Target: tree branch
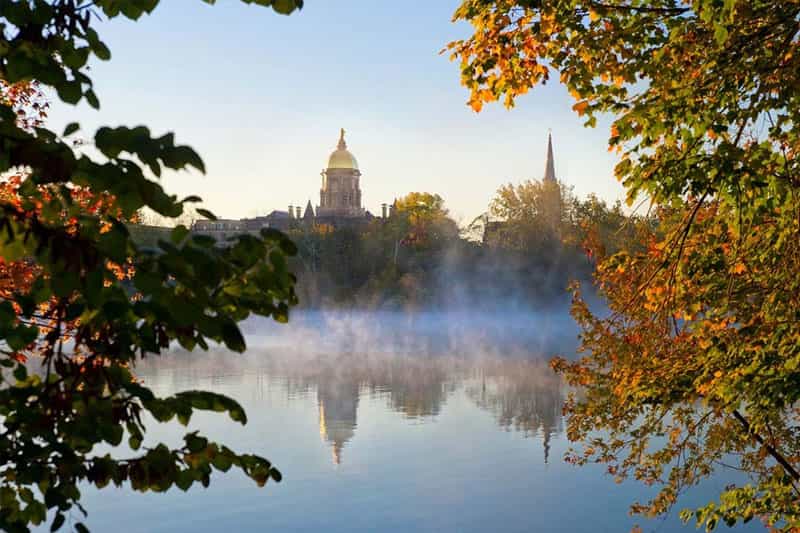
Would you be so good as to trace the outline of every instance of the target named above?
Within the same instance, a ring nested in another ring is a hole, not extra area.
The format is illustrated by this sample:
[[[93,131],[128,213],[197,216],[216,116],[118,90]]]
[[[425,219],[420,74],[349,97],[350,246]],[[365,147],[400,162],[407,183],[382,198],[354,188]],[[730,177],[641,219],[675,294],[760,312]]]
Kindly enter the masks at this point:
[[[617,10],[633,12],[657,13],[671,15],[680,15],[685,13],[691,11],[691,8],[672,8],[664,7],[660,8],[656,7],[637,6],[618,4],[611,4],[599,2],[591,2],[591,7],[599,9],[610,10]]]
[[[764,448],[784,469],[793,479],[795,481],[800,481],[800,473],[794,467],[778,450],[768,443],[758,434],[752,431],[752,427],[747,419],[736,410],[735,409],[732,413],[734,417],[744,428],[747,433],[752,436],[757,443],[764,447]]]

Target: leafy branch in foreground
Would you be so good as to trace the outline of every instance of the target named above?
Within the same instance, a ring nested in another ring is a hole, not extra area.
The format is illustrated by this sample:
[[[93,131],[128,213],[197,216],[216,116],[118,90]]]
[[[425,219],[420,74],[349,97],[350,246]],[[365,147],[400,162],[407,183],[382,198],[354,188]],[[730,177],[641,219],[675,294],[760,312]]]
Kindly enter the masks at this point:
[[[154,137],[145,126],[100,128],[92,139],[99,158],[77,152],[71,138],[80,128],[72,122],[61,135],[44,127],[46,108],[40,89],[51,89],[64,103],[100,106],[87,71],[90,59],[107,60],[111,54],[93,26],[100,16],[135,19],[156,9],[159,0],[0,0],[0,299],[0,465],[0,530],[23,531],[45,520],[49,509],[53,514],[52,530],[60,529],[73,505],[81,509],[79,484],[89,481],[99,487],[127,482],[136,490],[164,491],[174,485],[185,490],[197,482],[207,486],[213,470],[225,471],[236,466],[261,486],[270,479],[280,481],[280,474],[264,457],[236,453],[195,433],[186,434],[183,447],[172,449],[160,444],[143,449],[145,413],[162,422],[176,418],[185,426],[195,410],[226,411],[235,422],[247,422],[242,408],[232,399],[204,391],[190,391],[159,399],[131,373],[137,358],[159,353],[175,341],[188,350],[217,341],[240,353],[246,344],[237,323],[254,314],[287,321],[289,306],[295,303],[294,277],[287,269],[287,257],[296,251],[290,240],[275,230],[235,237],[223,247],[180,226],[154,250],[139,250],[125,227],[144,206],[166,217],[177,217],[197,196],[180,200],[166,193],[150,176],[159,177],[163,170],[204,169],[202,160],[191,148],[176,143],[172,133]],[[285,14],[302,7],[302,0],[245,0]],[[125,439],[134,456],[125,460],[93,452],[97,444],[121,445]]]
[[[656,497],[631,509],[650,517],[670,510],[683,490],[702,481],[724,465],[735,466],[750,478],[723,490],[719,501],[681,515],[708,529],[760,517],[771,528],[789,531],[800,527],[800,314],[800,179],[798,123],[800,112],[800,3],[762,0],[665,0],[604,2],[589,0],[464,0],[454,17],[474,25],[473,36],[447,46],[461,65],[462,82],[470,91],[470,105],[477,111],[486,103],[503,98],[508,106],[555,70],[576,100],[573,109],[592,127],[601,113],[613,116],[608,149],[622,154],[614,172],[627,189],[630,205],[639,194],[650,197],[659,222],[636,248],[603,258],[595,275],[599,289],[606,298],[610,313],[600,316],[590,311],[576,290],[573,312],[581,327],[585,356],[576,362],[557,360],[553,363],[580,392],[566,403],[569,437],[586,445],[568,456],[574,463],[601,462],[618,480],[630,476],[661,488]]]

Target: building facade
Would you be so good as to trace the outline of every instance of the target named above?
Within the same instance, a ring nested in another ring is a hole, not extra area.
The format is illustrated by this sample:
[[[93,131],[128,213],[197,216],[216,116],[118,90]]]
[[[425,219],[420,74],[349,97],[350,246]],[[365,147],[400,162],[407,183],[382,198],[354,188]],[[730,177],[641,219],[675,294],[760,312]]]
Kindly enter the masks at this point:
[[[341,129],[337,148],[329,157],[327,168],[321,171],[322,183],[320,191],[320,201],[316,215],[323,218],[362,218],[366,216],[366,212],[362,205],[362,194],[360,186],[361,173],[355,156],[347,150],[347,146],[344,138],[345,130]]]
[[[563,205],[562,207],[561,187],[555,174],[552,138],[551,134],[548,134],[547,152],[545,173],[542,181],[544,188],[543,192],[542,213],[545,220],[552,230],[558,234],[560,229]]]
[[[303,210],[300,206],[290,205],[286,211],[274,210],[267,215],[241,219],[198,220],[192,225],[193,232],[212,236],[221,241],[229,237],[242,233],[251,233],[256,234],[263,228],[273,228],[283,231],[322,224],[334,227],[357,226],[376,218],[362,206],[361,174],[356,157],[347,149],[345,138],[345,130],[341,129],[337,147],[329,156],[327,166],[321,173],[322,180],[319,205],[315,209],[309,200]],[[382,216],[388,216],[385,203]]]

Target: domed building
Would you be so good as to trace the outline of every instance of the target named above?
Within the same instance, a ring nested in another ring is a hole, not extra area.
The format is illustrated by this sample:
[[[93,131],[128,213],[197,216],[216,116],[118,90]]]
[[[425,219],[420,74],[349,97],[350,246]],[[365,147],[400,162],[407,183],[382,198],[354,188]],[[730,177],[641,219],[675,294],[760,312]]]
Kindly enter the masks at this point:
[[[227,238],[242,233],[249,233],[257,235],[262,228],[274,228],[283,231],[322,224],[333,227],[356,227],[376,218],[362,206],[362,192],[360,186],[361,173],[355,156],[348,150],[344,137],[345,131],[341,129],[337,148],[329,156],[327,166],[321,173],[322,181],[320,192],[320,202],[315,211],[310,200],[303,211],[298,205],[289,205],[287,210],[274,210],[269,214],[252,218],[234,219],[198,220],[192,226],[193,232],[212,236],[222,245]],[[388,204],[382,204],[382,216],[385,220],[389,215]]]
[[[320,202],[315,215],[319,218],[361,218],[366,216],[366,211],[362,206],[360,182],[361,173],[356,158],[348,149],[344,138],[345,130],[341,129],[337,149],[330,154],[327,167],[321,172],[322,180],[322,186],[320,190]]]

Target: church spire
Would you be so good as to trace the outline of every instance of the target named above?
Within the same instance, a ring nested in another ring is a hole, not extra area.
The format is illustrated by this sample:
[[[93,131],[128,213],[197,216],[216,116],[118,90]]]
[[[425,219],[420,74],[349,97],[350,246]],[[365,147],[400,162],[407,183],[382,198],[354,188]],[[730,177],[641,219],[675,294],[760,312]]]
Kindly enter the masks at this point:
[[[554,161],[552,143],[552,138],[551,133],[548,133],[548,137],[547,156],[545,173],[544,178],[545,183],[549,181],[553,182],[557,181],[554,168]]]
[[[343,150],[347,148],[347,147],[346,143],[344,139],[345,131],[342,127],[340,130],[340,139],[339,139],[337,148],[340,150]]]

